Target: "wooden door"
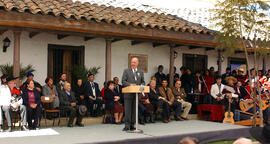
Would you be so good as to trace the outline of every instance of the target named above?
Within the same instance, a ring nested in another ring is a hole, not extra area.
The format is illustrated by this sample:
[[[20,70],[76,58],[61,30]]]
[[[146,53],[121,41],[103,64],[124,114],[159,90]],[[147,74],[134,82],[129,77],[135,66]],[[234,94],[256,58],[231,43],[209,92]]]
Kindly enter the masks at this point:
[[[63,73],[66,73],[67,75],[67,81],[71,82],[72,81],[71,74],[72,58],[72,50],[64,50],[63,53],[63,65],[62,69]]]
[[[48,47],[48,76],[52,76],[54,79],[54,81],[55,83],[59,81],[60,74],[63,73],[67,73],[67,80],[72,83],[71,68],[74,65],[80,65],[80,64],[84,65],[84,46],[73,46],[59,45],[55,45],[49,44]]]
[[[202,55],[188,54],[183,54],[183,66],[184,66],[191,69],[192,73],[196,72],[197,71],[202,71],[206,69],[207,69],[207,65],[208,61],[207,62],[207,57],[206,55]]]

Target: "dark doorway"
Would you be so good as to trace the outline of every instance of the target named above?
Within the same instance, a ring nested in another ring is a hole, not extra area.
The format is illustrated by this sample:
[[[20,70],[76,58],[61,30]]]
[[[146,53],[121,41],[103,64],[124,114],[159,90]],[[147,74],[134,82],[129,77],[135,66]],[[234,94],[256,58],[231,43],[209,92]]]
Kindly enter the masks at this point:
[[[61,45],[57,45],[49,44],[48,47],[48,76],[52,76],[54,79],[55,84],[59,79],[59,75],[62,73],[67,73],[67,80],[70,82],[72,82],[71,71],[71,66],[76,65],[84,64],[84,57],[85,53],[84,51],[85,47],[83,46],[73,46]]]
[[[189,54],[183,54],[183,66],[188,67],[186,68],[190,68],[193,73],[197,71],[202,71],[206,69],[207,67],[207,61],[208,57],[205,55]]]
[[[233,64],[246,64],[246,59],[244,58],[236,58],[228,57],[228,67],[232,66],[230,65]]]

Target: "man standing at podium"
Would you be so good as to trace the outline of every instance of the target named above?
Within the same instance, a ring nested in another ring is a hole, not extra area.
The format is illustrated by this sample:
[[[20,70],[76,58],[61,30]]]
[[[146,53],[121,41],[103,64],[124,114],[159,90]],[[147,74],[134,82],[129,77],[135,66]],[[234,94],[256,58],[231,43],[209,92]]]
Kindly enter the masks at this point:
[[[137,57],[133,57],[131,60],[131,68],[125,69],[123,73],[122,79],[122,83],[123,87],[125,87],[135,85],[145,85],[144,77],[144,73],[140,70],[137,68],[139,63],[139,61]],[[131,131],[135,130],[134,123],[135,125],[136,111],[136,95],[135,93],[129,94],[131,93],[128,93],[124,94],[124,99],[125,117],[125,126],[123,130],[123,131],[127,131],[131,130]]]

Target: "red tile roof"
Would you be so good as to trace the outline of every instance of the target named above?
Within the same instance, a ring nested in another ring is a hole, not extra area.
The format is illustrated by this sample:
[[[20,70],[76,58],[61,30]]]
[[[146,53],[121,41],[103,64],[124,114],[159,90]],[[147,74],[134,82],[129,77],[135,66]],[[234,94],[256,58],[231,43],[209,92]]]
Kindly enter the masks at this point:
[[[168,15],[148,12],[140,11],[134,9],[114,7],[110,6],[108,7],[104,5],[91,4],[87,2],[86,3],[82,3],[78,1],[74,2],[70,0],[0,0],[0,8],[5,9],[6,11],[29,12],[33,14],[38,14],[60,16],[64,17],[67,19],[86,20],[91,21],[111,23],[128,25],[137,26],[145,28],[158,29],[163,29],[169,31],[176,31],[196,33],[207,34],[213,35],[214,31],[202,26],[199,24],[192,23],[187,21],[183,19],[172,15]]]

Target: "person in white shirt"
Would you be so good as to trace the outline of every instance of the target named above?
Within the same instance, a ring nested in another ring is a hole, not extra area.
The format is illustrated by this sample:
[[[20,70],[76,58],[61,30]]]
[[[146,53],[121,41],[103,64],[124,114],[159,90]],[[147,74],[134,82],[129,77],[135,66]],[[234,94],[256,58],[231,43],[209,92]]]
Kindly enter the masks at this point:
[[[223,98],[224,100],[224,94],[223,96],[222,92],[224,88],[224,85],[222,83],[222,78],[221,76],[217,76],[216,81],[216,83],[212,85],[211,90],[211,95],[213,98],[213,104],[217,104],[221,105],[222,103]]]
[[[26,107],[21,103],[23,102],[20,93],[20,91],[15,88],[16,85],[15,80],[18,78],[8,77],[7,80],[7,84],[3,85],[0,86],[0,105],[7,120],[9,129],[5,131],[9,132],[13,131],[12,130],[11,111],[18,111],[20,112],[21,120],[21,130],[25,131],[29,129],[26,128]],[[3,121],[3,120],[4,119],[0,118],[1,131],[3,131],[2,127]]]

